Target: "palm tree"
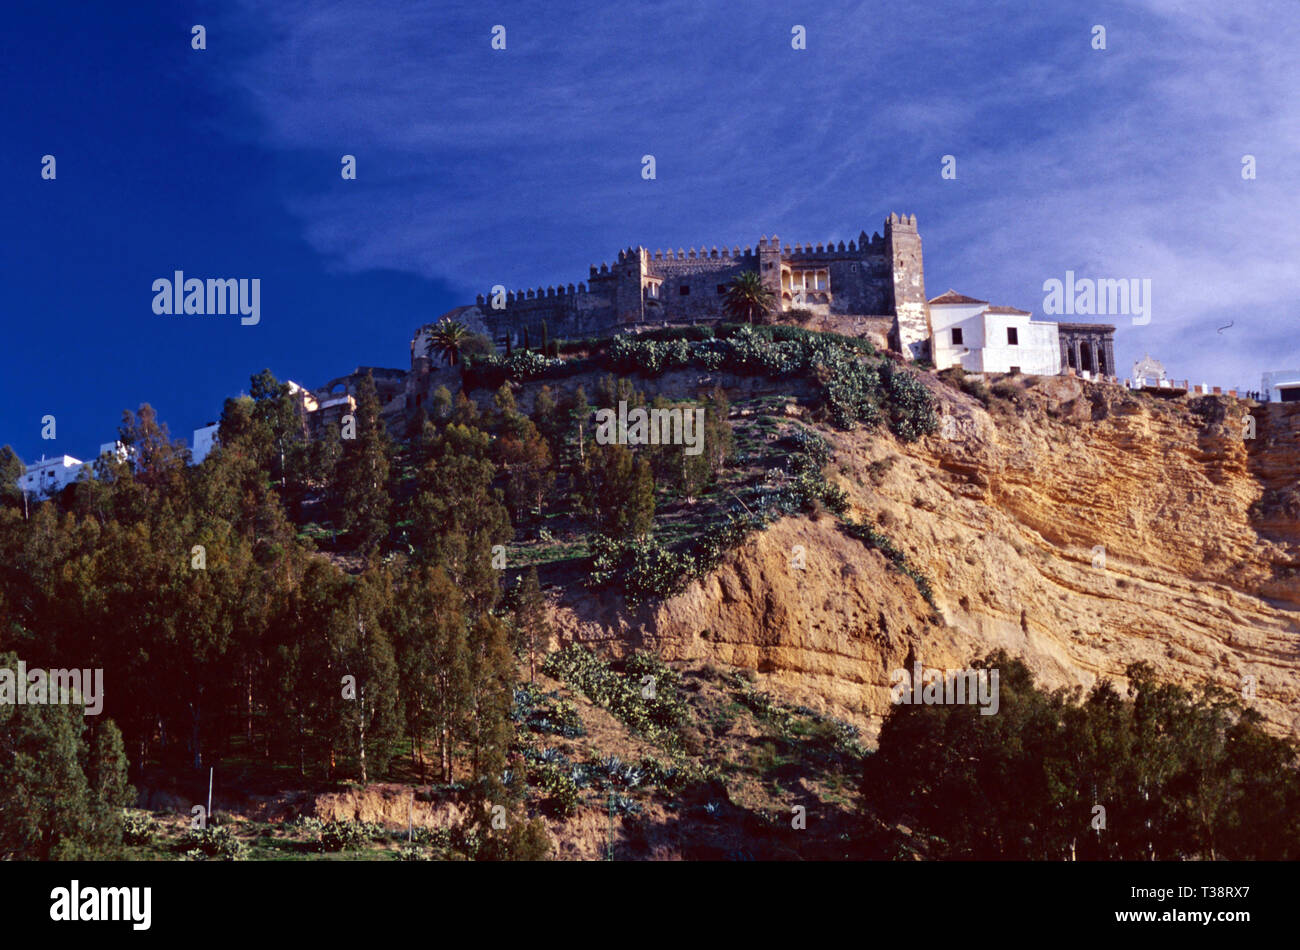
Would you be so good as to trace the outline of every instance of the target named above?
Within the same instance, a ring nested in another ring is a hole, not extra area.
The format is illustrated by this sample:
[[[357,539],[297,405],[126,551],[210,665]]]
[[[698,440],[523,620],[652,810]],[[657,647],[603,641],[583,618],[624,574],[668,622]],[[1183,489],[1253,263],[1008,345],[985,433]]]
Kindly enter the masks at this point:
[[[428,349],[430,355],[436,353],[446,358],[448,365],[456,366],[462,350],[470,334],[466,326],[456,321],[444,318],[435,325],[430,335]]]
[[[772,311],[776,305],[774,295],[764,287],[760,275],[755,271],[745,271],[735,277],[727,291],[724,307],[729,316],[743,317],[752,323],[756,314],[762,316]]]

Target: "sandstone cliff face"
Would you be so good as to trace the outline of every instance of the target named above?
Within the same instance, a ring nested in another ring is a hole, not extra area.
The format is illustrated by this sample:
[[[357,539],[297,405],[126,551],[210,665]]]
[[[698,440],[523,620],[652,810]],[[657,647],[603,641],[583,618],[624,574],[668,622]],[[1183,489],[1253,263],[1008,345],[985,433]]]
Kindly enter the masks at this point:
[[[561,639],[605,643],[615,651],[649,645],[671,659],[698,659],[756,669],[768,687],[790,699],[874,725],[889,707],[889,672],[919,658],[926,666],[955,667],[1000,646],[1026,660],[1044,685],[1090,685],[1103,676],[1123,684],[1128,663],[1147,660],[1162,679],[1187,684],[1209,679],[1237,692],[1254,676],[1254,706],[1278,732],[1300,730],[1300,406],[1255,406],[1256,438],[1244,439],[1246,403],[1224,398],[1165,400],[1065,377],[1011,382],[988,407],[931,376],[925,380],[940,403],[945,430],[908,446],[881,432],[826,433],[837,448],[828,476],[850,494],[856,519],[876,524],[930,578],[939,615],[882,556],[843,534],[831,518],[786,518],[736,552],[714,573],[665,603],[629,612],[617,598],[570,593],[556,608]],[[792,566],[801,545],[806,567]]]

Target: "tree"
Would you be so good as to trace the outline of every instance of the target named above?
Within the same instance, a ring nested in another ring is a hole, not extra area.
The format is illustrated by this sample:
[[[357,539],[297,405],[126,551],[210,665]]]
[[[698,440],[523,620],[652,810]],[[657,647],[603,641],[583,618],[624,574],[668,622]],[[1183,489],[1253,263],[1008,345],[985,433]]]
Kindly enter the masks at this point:
[[[576,499],[581,510],[590,517],[598,531],[612,537],[623,538],[644,536],[653,524],[654,504],[654,480],[648,461],[637,458],[626,446],[619,444],[593,445],[578,469]]]
[[[586,444],[593,436],[592,420],[593,410],[588,400],[584,387],[580,384],[573,393],[562,400],[560,408],[560,437],[562,444],[561,452],[556,455],[567,468],[582,461],[586,453]]]
[[[755,271],[744,271],[735,277],[727,289],[724,304],[724,310],[730,317],[743,318],[753,324],[756,316],[761,320],[775,308],[774,294],[764,287],[761,276]]]
[[[110,721],[100,725],[93,743],[87,743],[84,707],[77,703],[16,705],[10,700],[0,704],[0,832],[0,860],[57,860],[113,857],[121,842],[120,810],[134,795],[125,782],[125,762],[120,735]],[[15,671],[18,659],[14,653],[0,655],[0,666]]]
[[[25,466],[11,446],[5,445],[0,450],[0,507],[9,507],[23,510],[23,494],[19,486],[19,480],[25,471]]]
[[[456,366],[461,357],[462,351],[471,333],[465,325],[449,318],[443,318],[434,326],[429,338],[428,351],[431,356],[436,354],[446,359],[448,366]]]
[[[372,376],[368,372],[359,387],[356,414],[356,438],[342,440],[342,453],[335,470],[331,494],[339,523],[357,549],[365,555],[376,551],[389,533],[389,514],[391,501],[388,489],[390,442],[380,415],[380,404]]]
[[[513,536],[508,513],[502,503],[501,492],[491,488],[498,472],[489,457],[489,436],[473,426],[452,423],[444,428],[430,449],[430,456],[417,473],[415,492],[406,504],[405,517],[410,523],[410,535],[418,564],[440,564],[469,600],[471,612],[488,609],[499,598],[498,574],[493,565],[493,546],[506,544]]]
[[[274,482],[278,482],[287,495],[293,495],[293,505],[296,509],[306,488],[305,483],[307,472],[307,428],[305,416],[300,404],[293,396],[289,384],[280,382],[267,368],[250,378],[250,394],[253,401],[255,416],[266,428],[269,451],[266,466]]]
[[[158,422],[155,410],[147,403],[140,405],[138,412],[124,411],[122,423],[119,428],[119,438],[131,454],[136,481],[152,490],[170,489],[173,493],[178,491],[185,467],[190,463],[190,453],[184,440],[172,440],[166,424]]]
[[[438,773],[443,783],[452,781],[455,750],[464,730],[469,689],[468,650],[463,595],[440,567],[417,567],[397,589],[395,623],[399,684],[404,721],[412,744],[412,754],[424,782],[426,740],[431,739],[438,758]]]
[[[367,570],[343,596],[343,603],[331,615],[325,633],[330,646],[331,684],[338,694],[335,736],[341,746],[355,751],[358,777],[363,784],[386,771],[398,725],[397,702],[397,668],[384,620],[392,611],[391,579],[385,570],[372,567]]]
[[[531,515],[540,519],[544,502],[554,486],[556,478],[550,448],[533,423],[525,416],[517,414],[513,421],[514,425],[499,437],[494,445],[494,454],[501,469],[506,475],[505,500],[516,522],[523,521]]]
[[[515,592],[515,619],[519,637],[519,648],[528,658],[530,683],[535,682],[536,662],[538,654],[545,654],[553,632],[547,613],[545,600],[541,593],[536,567],[532,565],[521,579]]]
[[[535,398],[532,416],[532,420],[551,448],[553,456],[558,457],[561,449],[565,427],[561,418],[561,412],[550,386],[542,385]]]
[[[1259,726],[1259,715],[1217,686],[1190,688],[1156,682],[1150,667],[1136,663],[1127,670],[1131,699],[1121,698],[1111,683],[1099,682],[1081,702],[1078,689],[1047,691],[1036,687],[1025,663],[998,652],[972,665],[1000,672],[998,714],[986,716],[973,704],[896,705],[882,727],[878,751],[865,762],[863,793],[881,813],[923,831],[936,858],[1051,860],[1086,858],[1118,860],[1285,859],[1300,855],[1297,743],[1267,735]],[[1106,827],[1095,823],[1103,807]]]

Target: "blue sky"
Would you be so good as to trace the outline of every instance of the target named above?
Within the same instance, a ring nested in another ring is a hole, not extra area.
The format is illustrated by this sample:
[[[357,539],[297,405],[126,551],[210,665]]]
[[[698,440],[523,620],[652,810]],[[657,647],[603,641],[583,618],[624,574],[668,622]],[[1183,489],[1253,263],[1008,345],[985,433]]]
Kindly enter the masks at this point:
[[[84,459],[113,437],[123,409],[151,401],[178,436],[205,422],[263,366],[312,387],[359,365],[407,366],[412,330],[498,282],[510,288],[576,282],[623,246],[745,245],[777,232],[785,243],[849,239],[878,229],[891,210],[918,216],[930,297],[948,288],[1041,314],[1044,280],[1065,275],[1151,278],[1154,310],[1146,327],[1115,317],[1120,370],[1149,350],[1176,377],[1257,388],[1261,371],[1299,366],[1296,290],[1300,256],[1300,20],[1294,0],[1230,5],[1168,0],[1048,4],[971,2],[663,3],[300,3],[224,3],[41,4],[8,11],[0,48],[0,211],[9,232],[0,261],[6,392],[0,435],[27,460],[65,452]],[[237,317],[155,316],[151,283],[179,268],[189,276],[261,278],[261,323],[242,327]],[[340,179],[341,155],[357,156],[358,180]],[[190,49],[190,27],[207,27],[207,50]],[[57,417],[57,440],[40,439],[42,415]],[[656,156],[657,180],[641,179],[641,155]],[[489,48],[493,25],[506,26],[507,50]],[[957,156],[957,180],[940,178],[944,154]],[[1242,155],[1256,156],[1257,180],[1241,179]],[[56,156],[57,180],[40,179],[44,154]],[[807,50],[790,48],[794,24],[807,28]],[[1107,27],[1106,51],[1089,46],[1095,24]]]

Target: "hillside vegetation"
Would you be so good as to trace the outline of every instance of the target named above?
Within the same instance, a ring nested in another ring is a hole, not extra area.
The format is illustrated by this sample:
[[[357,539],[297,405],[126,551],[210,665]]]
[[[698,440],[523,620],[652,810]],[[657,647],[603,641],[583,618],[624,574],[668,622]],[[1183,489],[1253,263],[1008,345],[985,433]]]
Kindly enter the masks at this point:
[[[444,391],[394,433],[384,428],[372,384],[360,392],[355,437],[310,441],[288,389],[265,371],[222,412],[219,449],[196,467],[147,406],[125,414],[121,433],[137,464],[101,458],[97,473],[24,516],[10,485],[0,517],[0,647],[34,667],[104,669],[104,716],[78,720],[51,706],[0,707],[13,721],[0,775],[6,806],[30,819],[3,829],[5,858],[124,853],[139,858],[929,857],[1014,856],[1295,855],[1295,831],[1278,817],[1294,811],[1294,747],[1262,731],[1260,714],[1216,693],[1162,693],[1159,678],[1134,666],[1127,699],[1099,683],[1085,696],[1036,692],[1030,681],[1042,662],[998,658],[1015,690],[1008,717],[896,710],[875,742],[888,670],[923,650],[926,662],[986,655],[953,606],[964,596],[912,517],[886,516],[900,478],[932,492],[944,479],[923,469],[954,395],[856,340],[788,328],[741,326],[617,340],[561,357],[525,352],[468,361],[465,392],[493,387],[490,401]],[[700,412],[700,452],[673,445],[602,444],[595,412],[620,405]],[[1168,828],[1101,844],[1073,833],[1100,798],[1126,817],[1135,793],[1181,810]],[[1014,838],[964,837],[956,826],[1010,809],[987,784],[1013,775],[1042,778]],[[1079,764],[1047,744],[1025,757],[1026,736],[1070,735],[1085,728],[1114,769],[1081,792]],[[190,828],[190,806],[204,800],[209,766],[217,771],[216,813],[204,828]],[[672,371],[701,374],[695,395],[669,399],[655,381]],[[50,761],[66,771],[69,801],[42,793]],[[756,381],[740,393],[708,382],[722,372]],[[1195,796],[1209,774],[1217,784],[1213,802]],[[596,372],[592,392],[562,380]],[[801,611],[822,619],[793,633]]]

